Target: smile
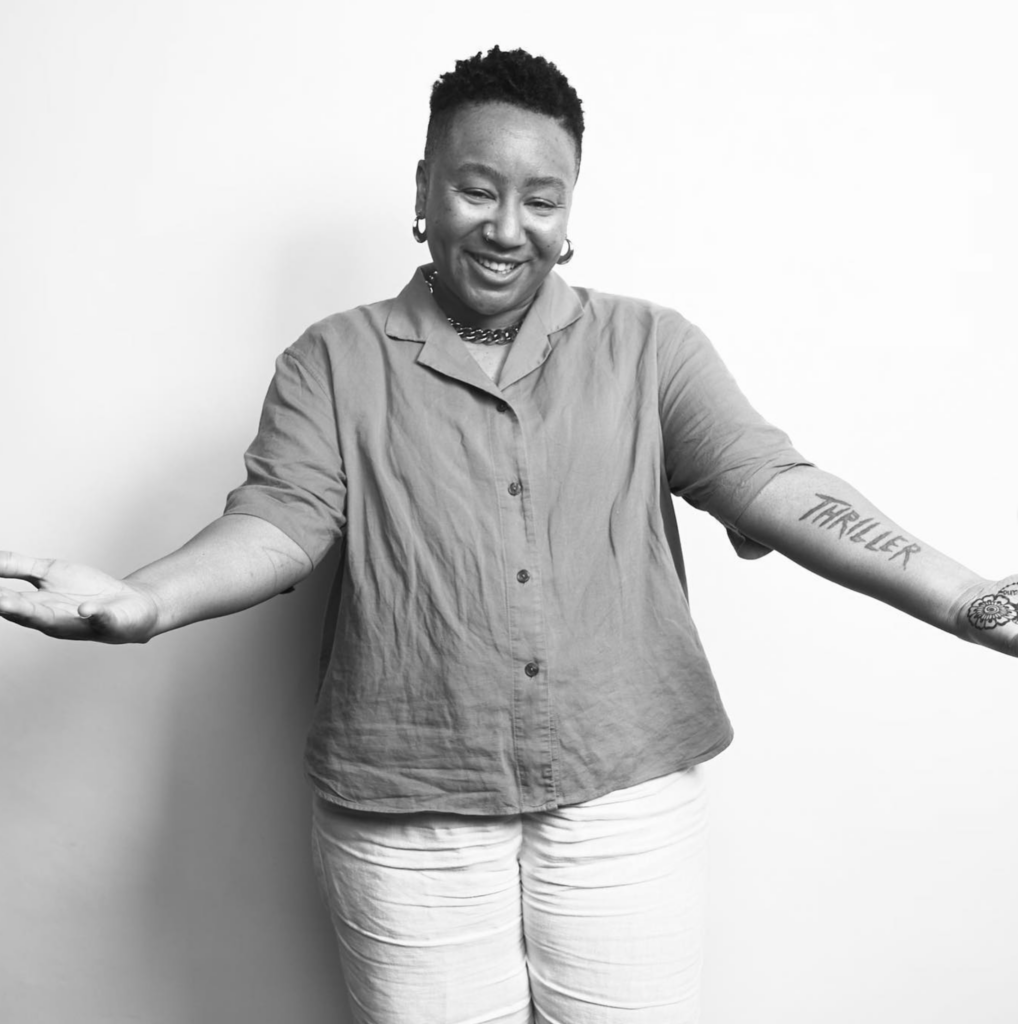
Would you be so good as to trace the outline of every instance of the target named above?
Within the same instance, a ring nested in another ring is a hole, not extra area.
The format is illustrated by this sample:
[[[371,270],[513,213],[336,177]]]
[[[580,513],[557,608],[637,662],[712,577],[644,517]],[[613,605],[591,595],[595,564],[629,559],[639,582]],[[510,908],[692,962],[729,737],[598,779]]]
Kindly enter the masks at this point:
[[[472,259],[482,267],[493,273],[506,276],[522,264],[517,262],[500,261],[470,253]]]

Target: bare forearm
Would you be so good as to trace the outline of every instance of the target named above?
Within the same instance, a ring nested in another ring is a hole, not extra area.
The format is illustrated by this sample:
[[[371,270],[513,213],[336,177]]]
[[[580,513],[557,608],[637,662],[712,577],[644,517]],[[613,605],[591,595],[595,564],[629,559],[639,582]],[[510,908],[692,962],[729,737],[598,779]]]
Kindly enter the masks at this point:
[[[229,614],[257,604],[290,588],[311,573],[312,564],[303,550],[277,528],[263,520],[248,515],[228,515],[216,520],[175,552],[132,573],[124,582],[148,593],[159,610],[152,636],[201,620]]]
[[[962,606],[989,584],[987,580],[928,545],[890,519],[848,483],[819,469],[798,467],[777,477],[756,497],[737,524],[740,531],[778,551],[816,573],[845,586],[881,600],[942,629],[960,635],[958,613]]]

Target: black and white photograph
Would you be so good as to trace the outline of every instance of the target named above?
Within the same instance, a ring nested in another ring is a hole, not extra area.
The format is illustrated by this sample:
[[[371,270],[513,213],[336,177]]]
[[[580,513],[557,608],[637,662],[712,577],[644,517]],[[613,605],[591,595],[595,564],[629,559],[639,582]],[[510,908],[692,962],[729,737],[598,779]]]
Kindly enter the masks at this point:
[[[0,344],[3,352],[0,415],[0,1020],[23,1024],[1006,1024],[1018,1021],[1018,826],[1018,495],[1013,416],[1018,342],[1012,307],[1018,271],[1017,17],[1000,0],[756,3],[435,5],[196,0],[8,0],[0,11]]]

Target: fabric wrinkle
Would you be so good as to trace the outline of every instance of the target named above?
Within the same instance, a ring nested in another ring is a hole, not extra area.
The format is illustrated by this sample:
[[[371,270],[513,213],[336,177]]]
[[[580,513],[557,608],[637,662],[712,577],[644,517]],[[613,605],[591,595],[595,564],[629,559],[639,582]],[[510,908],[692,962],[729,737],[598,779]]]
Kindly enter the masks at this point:
[[[322,652],[327,664],[305,751],[305,770],[319,794],[347,807],[381,811],[433,810],[477,815],[528,812],[577,803],[705,761],[729,743],[733,732],[689,612],[672,494],[679,494],[730,526],[771,476],[803,461],[786,436],[755,413],[702,333],[674,311],[644,301],[570,287],[554,272],[543,282],[507,358],[499,388],[488,379],[443,318],[418,271],[397,298],[332,316],[310,327],[277,362],[258,435],[246,455],[248,479],[228,497],[227,514],[260,515],[294,539],[316,563],[341,539],[344,551]],[[733,532],[731,541],[741,555],[762,553]]]

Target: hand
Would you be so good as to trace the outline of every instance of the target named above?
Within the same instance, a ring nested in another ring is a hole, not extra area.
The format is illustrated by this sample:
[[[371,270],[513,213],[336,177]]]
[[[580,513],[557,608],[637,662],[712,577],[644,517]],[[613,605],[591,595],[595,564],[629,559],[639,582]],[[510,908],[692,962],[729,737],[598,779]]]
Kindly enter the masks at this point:
[[[153,636],[159,610],[152,595],[136,585],[131,585],[90,567],[59,560],[33,558],[9,552],[0,552],[0,579],[18,579],[30,582],[37,588],[35,592],[11,590],[0,586],[0,617],[56,638],[95,641],[114,644],[146,642]]]
[[[956,619],[958,632],[961,637],[1018,658],[1018,573],[995,582],[968,591],[957,604]]]

